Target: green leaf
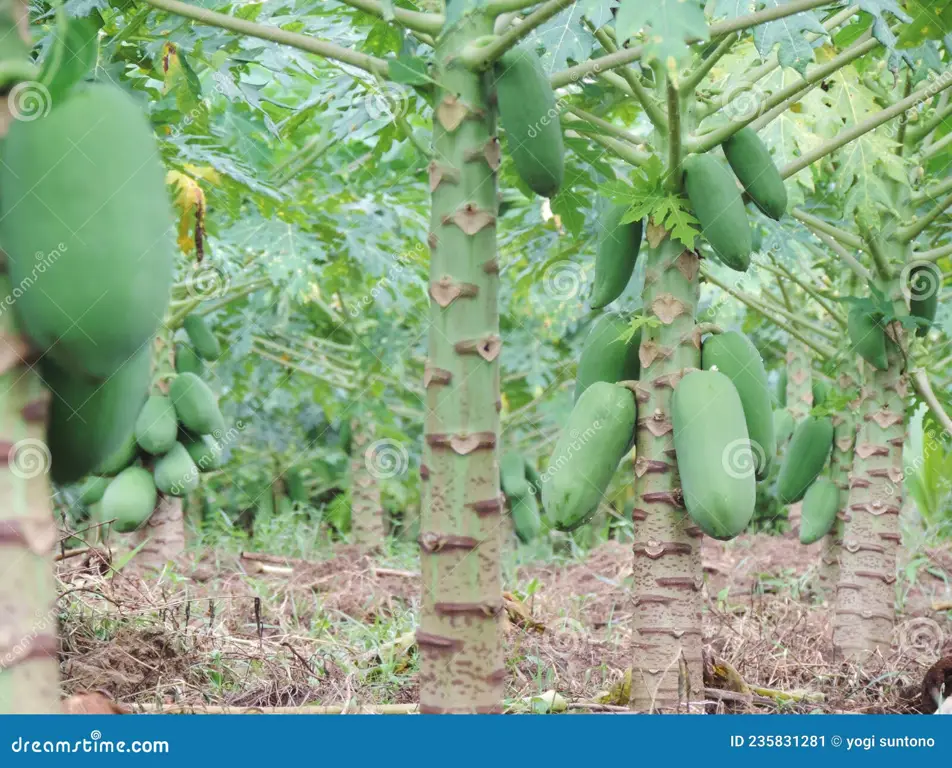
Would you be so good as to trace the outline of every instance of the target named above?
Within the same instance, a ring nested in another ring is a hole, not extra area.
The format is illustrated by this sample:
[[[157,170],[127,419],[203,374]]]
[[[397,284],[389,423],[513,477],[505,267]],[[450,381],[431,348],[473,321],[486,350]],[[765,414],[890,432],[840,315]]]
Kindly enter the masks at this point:
[[[569,189],[563,188],[557,195],[550,200],[551,211],[560,217],[562,224],[573,236],[578,237],[583,231],[585,224],[585,212],[581,207],[584,203],[580,196],[572,193]]]
[[[59,99],[66,95],[72,87],[84,79],[95,65],[98,51],[98,14],[89,18],[70,18],[65,31],[57,28],[54,34],[52,44],[44,61],[39,80],[48,88],[51,103],[57,103]]]
[[[395,15],[393,3],[393,0],[380,0],[380,4],[383,18],[386,21],[392,21],[395,19]]]
[[[579,63],[589,58],[594,48],[595,38],[582,22],[583,15],[596,29],[611,20],[611,8],[615,1],[603,2],[603,0],[578,0],[565,10],[540,26],[528,41],[528,45],[544,49],[547,55],[545,64],[549,72],[565,69],[571,62]]]
[[[714,0],[711,10],[711,17],[718,19],[725,19],[732,20],[749,14],[753,12],[755,3],[754,0]]]
[[[423,58],[401,55],[396,58],[388,59],[390,77],[394,82],[409,85],[424,85],[434,83],[427,73],[427,63]]]
[[[927,40],[939,40],[952,31],[952,0],[907,0],[907,9],[912,17],[912,21],[903,27],[899,35],[898,46],[902,48],[915,48]]]
[[[645,59],[656,57],[670,65],[670,60],[679,61],[688,53],[687,41],[691,39],[709,40],[709,32],[702,5],[698,0],[656,0],[650,3],[643,0],[622,0],[616,19],[615,28],[619,42],[627,41],[647,27],[651,30],[645,34]]]
[[[813,10],[794,14],[790,16],[760,25],[754,28],[754,41],[761,58],[765,59],[777,47],[779,60],[782,66],[793,68],[805,76],[807,65],[814,60],[813,48],[814,44],[806,40],[804,33],[813,32],[825,39],[829,35]],[[764,10],[785,6],[789,0],[761,0]]]

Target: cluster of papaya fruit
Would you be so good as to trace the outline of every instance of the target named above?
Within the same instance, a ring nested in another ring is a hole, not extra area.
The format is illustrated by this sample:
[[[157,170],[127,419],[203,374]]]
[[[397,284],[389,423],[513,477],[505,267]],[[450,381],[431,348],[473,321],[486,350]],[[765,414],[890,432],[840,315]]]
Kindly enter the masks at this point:
[[[47,427],[52,479],[61,483],[77,481],[117,451],[131,429],[151,383],[151,343],[168,304],[173,272],[173,219],[164,181],[165,173],[149,122],[140,107],[124,91],[112,85],[79,83],[58,99],[49,112],[31,121],[10,120],[0,170],[0,231],[18,324],[40,355],[40,374],[52,394]]]
[[[176,346],[176,371],[164,392],[157,386],[141,406],[133,424],[119,448],[98,466],[82,487],[79,500],[88,507],[91,517],[98,522],[112,521],[112,529],[120,533],[129,533],[143,525],[152,514],[160,494],[183,497],[197,488],[200,473],[220,468],[222,448],[217,438],[222,436],[225,424],[214,394],[196,371],[204,369],[204,360],[213,360],[220,356],[221,350],[218,340],[200,315],[189,315],[183,324],[190,344],[181,343]]]
[[[555,95],[541,61],[533,51],[524,47],[517,47],[504,54],[494,65],[494,88],[500,119],[507,136],[507,148],[521,179],[536,194],[549,199],[558,192],[564,178],[564,148],[558,108]]]
[[[782,176],[773,162],[769,151],[753,129],[745,127],[730,137],[722,146],[733,175],[710,153],[687,156],[683,163],[684,189],[705,237],[720,260],[731,269],[742,272],[748,270],[754,239],[741,192],[735,181],[740,182],[747,196],[765,215],[775,220],[781,219],[787,209],[787,195]]]
[[[500,464],[500,478],[502,489],[507,501],[515,533],[524,544],[532,541],[540,532],[542,525],[539,504],[539,497],[541,493],[541,480],[534,465],[519,453],[512,451],[503,455]]]

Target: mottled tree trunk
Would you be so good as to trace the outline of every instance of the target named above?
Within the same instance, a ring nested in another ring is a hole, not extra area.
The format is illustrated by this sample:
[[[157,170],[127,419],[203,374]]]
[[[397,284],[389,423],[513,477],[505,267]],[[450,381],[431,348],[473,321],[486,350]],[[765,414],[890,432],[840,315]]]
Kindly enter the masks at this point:
[[[809,350],[801,341],[790,338],[786,357],[787,373],[786,408],[797,425],[809,414],[813,405],[811,358]],[[798,534],[802,515],[802,503],[798,502],[788,506],[788,521],[791,532]]]
[[[136,546],[143,544],[132,561],[134,568],[160,570],[168,563],[177,559],[185,552],[185,532],[183,508],[183,500],[177,497],[160,494],[154,510],[145,525],[136,532],[135,537]]]
[[[420,710],[426,713],[500,712],[506,670],[502,650],[500,545],[500,516],[503,508],[496,457],[499,428],[499,383],[498,264],[496,254],[496,174],[500,151],[495,132],[495,110],[488,97],[487,76],[469,71],[457,56],[467,43],[492,33],[492,18],[476,8],[445,28],[437,40],[433,78],[441,85],[434,93],[433,158],[429,170],[432,205],[430,235],[430,334],[425,374],[426,412],[421,473],[424,482],[420,533],[422,584],[422,608],[417,640],[421,653]]]
[[[818,567],[818,583],[821,590],[825,592],[834,589],[839,577],[839,557],[841,546],[849,496],[849,480],[853,462],[853,456],[857,427],[853,410],[859,406],[858,402],[850,404],[847,410],[834,414],[832,418],[834,425],[834,443],[831,458],[831,478],[840,490],[840,509],[833,527],[829,533],[824,537]],[[857,376],[850,362],[846,362],[837,381],[838,387],[845,392],[856,389],[858,385]]]
[[[695,317],[699,295],[698,256],[667,236],[656,248],[644,247],[646,274],[643,294],[645,315],[658,321],[657,327],[645,325],[640,349],[641,377],[637,390],[638,410],[635,472],[633,604],[633,659],[631,706],[639,711],[677,708],[702,694],[701,625],[701,532],[685,512],[674,448],[670,404],[674,388],[686,372],[700,366],[700,339],[696,332]]]
[[[907,392],[902,353],[894,343],[888,345],[889,368],[882,372],[866,366],[859,407],[859,421],[840,558],[840,573],[837,588],[834,623],[834,645],[838,654],[848,660],[862,660],[868,653],[889,648],[895,617],[895,587],[898,549],[901,543],[899,516],[902,500],[902,455],[904,436],[904,402]]]
[[[382,548],[386,533],[381,498],[379,480],[375,473],[375,462],[373,438],[373,425],[362,418],[352,420],[352,447],[350,463],[351,483],[351,532],[354,543],[364,550],[374,550]]]

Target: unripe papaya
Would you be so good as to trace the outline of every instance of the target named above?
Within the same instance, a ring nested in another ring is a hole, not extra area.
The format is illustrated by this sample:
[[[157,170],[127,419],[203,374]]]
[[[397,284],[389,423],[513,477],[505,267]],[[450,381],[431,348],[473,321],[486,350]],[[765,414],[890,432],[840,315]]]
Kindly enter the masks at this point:
[[[138,446],[135,438],[134,429],[130,428],[129,433],[117,449],[103,460],[95,469],[97,474],[108,476],[114,476],[129,465],[135,458]]]
[[[173,273],[172,233],[174,224],[165,185],[165,172],[151,127],[142,110],[121,88],[103,84],[91,84],[78,88],[40,119],[11,121],[0,166],[0,233],[13,284],[34,286],[19,296],[15,308],[29,337],[62,369],[101,378],[109,377],[150,340],[166,310]]]
[[[541,521],[537,499],[531,492],[512,501],[510,512],[514,530],[518,538],[524,543],[529,543],[537,536],[541,528]]]
[[[221,354],[221,347],[217,338],[211,330],[202,316],[195,314],[190,314],[184,320],[183,327],[195,352],[204,360],[217,360]]]
[[[503,492],[509,499],[520,498],[532,492],[526,477],[524,459],[518,452],[510,451],[503,455],[500,461],[500,481]]]
[[[810,487],[803,498],[802,515],[800,526],[800,542],[806,545],[814,543],[824,537],[834,526],[839,506],[840,490],[834,482],[826,478],[819,478]]]
[[[632,276],[639,253],[642,236],[643,224],[640,220],[625,224],[620,223],[629,206],[623,205],[615,205],[607,213],[599,234],[595,265],[595,274],[591,305],[595,309],[604,307],[619,297],[625,289]]]
[[[756,501],[755,467],[741,399],[730,379],[724,374],[714,371],[695,371],[686,375],[676,386],[671,402],[671,411],[675,449],[685,506],[690,517],[706,534],[720,540],[733,538],[743,531],[753,515]]]
[[[752,452],[756,465],[756,478],[761,479],[767,476],[776,448],[771,397],[763,361],[757,349],[745,335],[731,331],[711,336],[704,341],[702,347],[702,367],[706,370],[716,369],[731,380],[741,400]]]
[[[752,128],[745,127],[730,137],[722,146],[732,170],[745,189],[749,197],[764,214],[775,220],[780,220],[786,212],[787,204],[787,193],[783,179],[772,159],[769,150]]]
[[[619,462],[628,451],[636,421],[636,402],[631,390],[606,382],[594,382],[578,399],[551,455],[547,469],[542,475],[542,496],[547,515],[557,530],[569,531],[581,526],[593,516],[609,485]]]
[[[786,368],[783,368],[779,374],[775,395],[777,403],[781,408],[786,407],[788,375]]]
[[[813,378],[811,382],[811,387],[813,398],[813,405],[816,406],[822,405],[826,400],[829,393],[829,388],[826,382],[820,379]]]
[[[525,464],[525,476],[531,487],[533,494],[537,496],[537,498],[541,496],[542,480],[534,464],[527,460]]]
[[[855,304],[848,314],[847,322],[849,339],[854,350],[865,360],[879,370],[885,370],[888,366],[885,331],[881,323],[881,316],[867,311]]]
[[[79,496],[79,501],[87,506],[92,504],[101,500],[106,489],[110,485],[111,479],[107,477],[92,475],[87,477],[80,489]]]
[[[205,374],[205,364],[192,347],[184,343],[180,342],[175,345],[175,368],[177,373],[193,373],[201,377]]]
[[[178,433],[178,424],[174,408],[170,399],[160,395],[154,395],[147,399],[140,412],[135,424],[135,430],[136,440],[140,448],[150,454],[159,455],[168,452],[176,442]]]
[[[211,434],[224,431],[224,421],[217,404],[217,400],[209,387],[196,374],[186,373],[177,375],[170,385],[169,394],[179,421],[186,429],[196,435]]]
[[[928,334],[929,329],[935,318],[937,310],[939,294],[942,287],[942,275],[934,264],[922,264],[914,267],[910,270],[907,288],[910,299],[910,315],[926,320],[928,325],[921,325],[916,329],[917,336],[924,336]]]
[[[558,109],[554,93],[539,57],[528,48],[514,48],[502,56],[495,66],[495,84],[500,121],[507,135],[509,153],[512,157],[519,175],[531,190],[541,196],[549,198],[555,195],[562,183],[564,174],[564,149]]]
[[[200,472],[208,472],[220,468],[222,464],[222,449],[219,443],[210,435],[203,435],[199,436],[189,435],[182,438],[182,442]]]
[[[153,472],[156,487],[163,493],[174,496],[184,496],[197,488],[199,480],[199,470],[185,447],[177,441],[170,451],[156,461]]]
[[[47,438],[52,460],[52,478],[59,483],[73,482],[88,474],[120,448],[133,429],[136,418],[145,400],[151,379],[151,345],[146,344],[130,359],[104,381],[93,380],[65,372],[55,362],[44,359],[41,364],[43,378],[52,395],[47,431]]]
[[[148,470],[134,466],[124,470],[111,481],[103,496],[99,513],[103,520],[114,520],[112,526],[118,533],[129,533],[140,527],[151,515],[156,505],[157,495],[156,486],[152,475]]]
[[[622,381],[638,379],[640,372],[639,350],[641,339],[640,328],[627,343],[622,340],[629,329],[629,323],[617,313],[606,313],[595,322],[584,344],[577,370],[575,397],[576,402],[589,386],[596,382],[616,383]]]
[[[792,414],[783,407],[774,411],[774,430],[776,443],[778,447],[784,446],[792,435],[796,427],[796,423]]]
[[[741,195],[731,174],[711,154],[689,155],[683,162],[684,176],[684,187],[703,234],[721,261],[728,267],[737,271],[746,271],[749,267],[752,244],[750,226]]]
[[[813,417],[808,416],[796,427],[780,469],[777,484],[777,496],[781,503],[790,504],[800,501],[823,469],[832,449],[834,429],[830,419]]]

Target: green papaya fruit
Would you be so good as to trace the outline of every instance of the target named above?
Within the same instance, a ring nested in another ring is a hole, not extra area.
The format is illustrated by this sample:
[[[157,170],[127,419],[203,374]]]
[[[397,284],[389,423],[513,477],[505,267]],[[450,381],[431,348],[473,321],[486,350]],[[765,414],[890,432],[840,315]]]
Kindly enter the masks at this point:
[[[175,346],[175,368],[177,373],[192,373],[201,377],[205,374],[206,370],[205,364],[192,347],[182,342],[178,342]]]
[[[129,433],[117,449],[103,460],[95,469],[96,474],[108,476],[114,476],[134,461],[138,447],[134,432],[134,428],[130,427]]]
[[[774,421],[774,430],[776,443],[778,447],[783,447],[791,437],[795,429],[796,425],[794,418],[785,408],[781,408],[774,411],[773,417]]]
[[[512,157],[519,175],[531,190],[541,196],[549,198],[555,195],[562,183],[564,174],[564,149],[558,109],[554,93],[540,59],[534,52],[526,48],[514,48],[503,55],[495,65],[495,85],[500,121],[507,135],[508,152]]]
[[[800,528],[800,542],[806,545],[814,543],[824,537],[834,526],[839,508],[840,490],[834,482],[826,478],[819,478],[808,489],[803,499]]]
[[[780,469],[777,484],[777,496],[782,504],[790,504],[800,501],[823,469],[832,449],[834,429],[830,418],[820,418],[808,416],[795,429]]]
[[[617,205],[608,210],[600,230],[596,255],[594,284],[591,302],[592,309],[602,308],[617,299],[625,289],[632,276],[640,249],[643,227],[641,220],[625,224],[620,223],[629,206]]]
[[[813,398],[813,405],[816,406],[822,405],[826,400],[829,393],[829,387],[826,382],[820,379],[813,378],[811,382],[811,387]]]
[[[157,490],[152,474],[144,468],[133,466],[122,471],[111,481],[102,498],[100,513],[102,520],[113,520],[112,528],[119,533],[129,533],[140,527],[151,516],[157,501]]]
[[[752,245],[750,226],[741,195],[731,174],[711,154],[689,155],[683,162],[685,191],[701,227],[702,233],[722,262],[728,267],[737,271],[745,271],[749,268]]]
[[[41,374],[52,395],[47,430],[47,440],[52,460],[52,478],[58,483],[73,482],[90,473],[122,446],[124,441],[133,430],[135,420],[145,400],[151,381],[151,345],[147,344],[104,381],[88,379],[65,371],[50,359],[41,361]]]
[[[787,402],[787,394],[788,374],[786,368],[783,368],[779,374],[775,396],[778,405],[782,408],[786,406]]]
[[[111,478],[100,476],[92,475],[87,477],[80,489],[79,496],[79,501],[86,506],[90,505],[101,500],[106,489],[111,482]]]
[[[639,350],[641,339],[640,328],[627,343],[622,340],[630,327],[628,322],[621,316],[615,313],[606,313],[595,322],[584,344],[577,370],[575,397],[576,402],[589,386],[596,382],[616,383],[621,381],[638,379],[640,372]]]
[[[200,472],[208,472],[218,469],[222,466],[222,449],[219,443],[210,435],[197,436],[189,434],[182,436],[181,441]]]
[[[519,453],[511,451],[503,455],[500,460],[500,483],[504,494],[509,498],[520,498],[531,493],[531,488],[526,478],[525,461]]]
[[[186,373],[175,376],[169,388],[169,395],[180,423],[189,431],[196,435],[213,434],[217,431],[220,433],[224,431],[224,421],[218,406],[216,397],[209,387],[196,374]]]
[[[909,273],[907,285],[910,301],[910,315],[926,320],[928,324],[919,326],[916,331],[917,336],[926,336],[935,318],[937,311],[939,294],[942,287],[942,276],[937,266],[933,264],[921,264],[912,268]]]
[[[725,374],[715,371],[695,371],[686,375],[675,387],[671,403],[674,443],[685,506],[690,517],[706,534],[720,540],[733,538],[743,531],[753,515],[756,501],[755,467],[741,399],[731,380]]]
[[[193,348],[199,357],[205,360],[217,360],[221,355],[221,347],[217,338],[211,330],[203,317],[196,314],[189,314],[183,322],[183,327]]]
[[[609,485],[619,463],[628,451],[636,421],[636,405],[634,395],[626,388],[606,382],[596,381],[584,391],[575,404],[566,426],[557,442],[542,478],[542,500],[548,517],[557,530],[569,531],[581,526],[593,516]]]
[[[170,451],[156,461],[153,470],[155,486],[164,494],[180,497],[186,495],[198,487],[199,479],[199,470],[188,451],[182,443],[176,442]]]
[[[787,193],[783,179],[772,159],[769,150],[753,129],[749,127],[745,127],[731,136],[722,146],[731,168],[750,198],[764,214],[775,220],[780,220],[786,212],[787,204]]]
[[[885,370],[888,366],[885,331],[880,321],[882,316],[866,311],[855,304],[848,314],[847,321],[849,339],[854,350],[871,365],[880,370]]]
[[[173,405],[168,397],[160,395],[153,395],[148,398],[142,408],[136,421],[134,430],[137,442],[140,448],[150,454],[159,455],[168,452],[176,442],[178,433],[178,423]]]
[[[529,543],[537,536],[541,528],[541,519],[536,496],[530,492],[512,501],[510,513],[515,533],[522,543]]]
[[[19,297],[15,309],[27,334],[61,369],[101,378],[109,377],[150,341],[166,311],[173,274],[173,219],[165,185],[165,170],[145,112],[121,88],[104,84],[89,84],[75,90],[38,120],[11,120],[0,167],[0,234],[13,284],[36,286]]]
[[[533,463],[527,460],[525,463],[525,476],[531,487],[533,494],[540,498],[541,495],[542,481],[538,471]]]
[[[731,331],[710,336],[702,344],[702,368],[706,370],[716,369],[731,380],[741,400],[753,457],[756,463],[756,479],[765,479],[776,451],[772,403],[766,372],[760,353],[745,335]]]
[[[299,503],[306,503],[310,500],[307,488],[299,471],[294,468],[290,468],[285,474],[285,479],[288,497],[294,502]]]

